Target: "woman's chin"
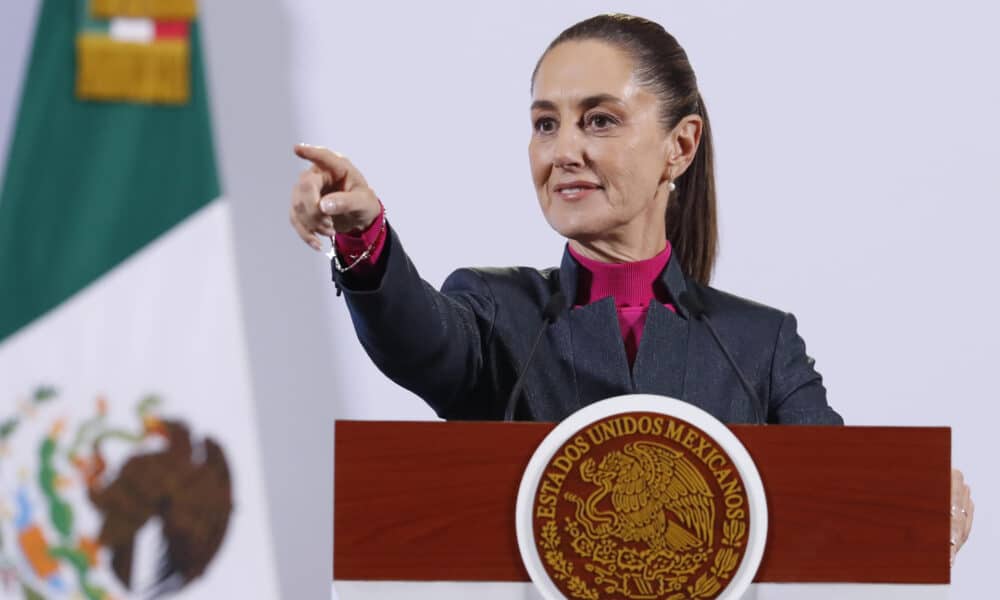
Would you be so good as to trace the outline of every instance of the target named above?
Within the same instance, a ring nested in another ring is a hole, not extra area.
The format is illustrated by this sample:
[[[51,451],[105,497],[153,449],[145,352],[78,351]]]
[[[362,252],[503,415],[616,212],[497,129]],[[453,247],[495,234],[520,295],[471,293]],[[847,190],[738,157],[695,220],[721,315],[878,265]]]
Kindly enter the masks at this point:
[[[601,238],[601,228],[588,223],[552,223],[550,220],[550,226],[564,238],[582,241],[597,239]]]
[[[568,211],[554,210],[548,212],[545,216],[551,227],[563,237],[582,241],[587,240],[598,239],[611,228],[608,219],[602,219],[599,215],[589,214],[585,212],[572,210]]]

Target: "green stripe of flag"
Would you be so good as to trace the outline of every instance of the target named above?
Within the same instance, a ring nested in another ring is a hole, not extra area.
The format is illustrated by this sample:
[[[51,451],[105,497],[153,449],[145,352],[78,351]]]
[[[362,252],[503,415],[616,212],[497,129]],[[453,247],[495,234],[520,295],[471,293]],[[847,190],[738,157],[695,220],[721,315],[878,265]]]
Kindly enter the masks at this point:
[[[75,41],[82,4],[60,0],[43,0],[0,195],[0,341],[53,308],[219,195],[219,191],[197,24],[191,25],[191,102],[179,107],[78,101],[75,97]]]
[[[77,16],[78,28],[90,33],[101,34],[108,35],[111,23],[106,19],[97,19],[92,16],[90,12],[90,0],[77,0]]]

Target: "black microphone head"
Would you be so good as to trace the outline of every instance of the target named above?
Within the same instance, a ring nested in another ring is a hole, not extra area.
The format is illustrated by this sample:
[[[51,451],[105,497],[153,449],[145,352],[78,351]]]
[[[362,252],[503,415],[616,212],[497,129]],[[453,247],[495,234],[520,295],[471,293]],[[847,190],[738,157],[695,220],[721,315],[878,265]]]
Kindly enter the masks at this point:
[[[543,310],[543,319],[551,324],[556,321],[565,305],[565,296],[562,291],[556,291],[550,298]]]
[[[704,306],[697,294],[691,290],[686,290],[679,295],[678,301],[691,315],[693,317],[700,320],[705,311]]]

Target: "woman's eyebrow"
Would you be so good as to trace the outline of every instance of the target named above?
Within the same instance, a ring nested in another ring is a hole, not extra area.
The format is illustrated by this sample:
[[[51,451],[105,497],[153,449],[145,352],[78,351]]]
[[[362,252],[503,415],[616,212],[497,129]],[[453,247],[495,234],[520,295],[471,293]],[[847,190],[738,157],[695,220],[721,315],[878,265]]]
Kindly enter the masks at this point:
[[[623,100],[613,95],[605,93],[585,97],[578,103],[582,110],[587,110],[601,104],[616,104],[622,106],[625,104]]]
[[[553,102],[546,100],[535,100],[531,105],[530,110],[534,111],[537,110],[556,110],[555,104]]]
[[[624,101],[617,97],[611,94],[603,93],[585,97],[576,104],[583,110],[587,110],[603,103],[609,103],[613,104],[624,105]],[[552,102],[548,100],[536,100],[531,105],[531,110],[556,110],[556,105]]]

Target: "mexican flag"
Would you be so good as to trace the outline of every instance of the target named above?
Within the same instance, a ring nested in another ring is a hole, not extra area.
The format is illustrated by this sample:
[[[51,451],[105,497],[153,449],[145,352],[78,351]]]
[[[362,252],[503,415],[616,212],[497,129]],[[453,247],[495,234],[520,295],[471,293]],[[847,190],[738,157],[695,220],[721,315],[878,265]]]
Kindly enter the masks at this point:
[[[0,187],[0,598],[278,598],[228,213],[217,173],[195,0],[43,0]]]

